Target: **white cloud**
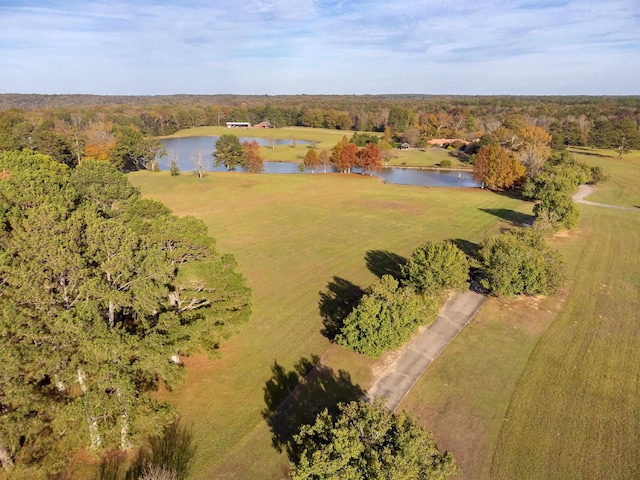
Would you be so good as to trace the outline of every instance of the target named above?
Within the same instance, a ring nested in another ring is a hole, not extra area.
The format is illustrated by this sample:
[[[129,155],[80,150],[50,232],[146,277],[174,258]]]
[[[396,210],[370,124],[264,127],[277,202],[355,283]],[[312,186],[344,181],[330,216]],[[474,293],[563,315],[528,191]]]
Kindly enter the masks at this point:
[[[1,91],[121,93],[374,93],[397,92],[434,93],[640,93],[634,76],[607,78],[606,73],[624,69],[637,72],[640,55],[640,3],[635,0],[515,0],[481,0],[474,2],[391,0],[250,0],[182,3],[171,0],[135,2],[129,0],[84,2],[59,0],[32,6],[0,6],[0,57],[4,58],[0,78]]]

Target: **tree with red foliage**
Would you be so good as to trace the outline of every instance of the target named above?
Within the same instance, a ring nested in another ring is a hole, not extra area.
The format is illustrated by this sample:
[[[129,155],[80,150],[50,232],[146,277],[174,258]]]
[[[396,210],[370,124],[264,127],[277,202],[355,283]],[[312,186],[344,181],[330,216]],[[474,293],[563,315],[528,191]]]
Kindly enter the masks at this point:
[[[358,152],[358,165],[362,170],[370,175],[374,172],[379,172],[382,168],[382,153],[377,144],[369,143]]]

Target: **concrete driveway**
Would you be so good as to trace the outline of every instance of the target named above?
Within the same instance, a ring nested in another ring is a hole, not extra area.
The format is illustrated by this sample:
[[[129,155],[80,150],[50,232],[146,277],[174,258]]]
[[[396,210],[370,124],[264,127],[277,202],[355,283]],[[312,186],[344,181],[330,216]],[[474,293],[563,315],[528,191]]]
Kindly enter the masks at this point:
[[[386,405],[391,411],[395,410],[427,368],[480,309],[488,298],[480,293],[469,291],[464,293],[454,293],[445,304],[435,322],[409,343],[395,360],[382,374],[367,392],[367,398],[371,401],[376,397],[382,397],[386,399]]]

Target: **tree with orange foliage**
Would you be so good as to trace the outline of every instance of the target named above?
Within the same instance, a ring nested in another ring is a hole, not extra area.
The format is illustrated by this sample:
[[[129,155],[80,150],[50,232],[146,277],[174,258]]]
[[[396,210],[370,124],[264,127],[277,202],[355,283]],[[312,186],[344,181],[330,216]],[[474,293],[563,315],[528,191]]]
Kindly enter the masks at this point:
[[[98,121],[90,124],[84,132],[85,146],[84,152],[85,154],[85,158],[90,158],[98,160],[105,160],[109,159],[110,151],[115,147],[116,141],[113,131],[113,125],[109,122]]]
[[[253,140],[250,142],[246,140],[242,142],[242,148],[244,152],[246,159],[246,165],[248,172],[255,173],[261,173],[264,169],[264,163],[260,153],[260,147],[256,140]]]
[[[526,169],[518,160],[499,145],[494,143],[489,145],[482,146],[476,155],[476,159],[474,164],[473,179],[478,182],[483,182],[485,188],[492,190],[503,190],[512,188],[523,180],[526,173]]]
[[[323,169],[323,173],[327,173],[327,168],[330,163],[328,153],[326,149],[322,149],[319,154],[318,157],[320,165],[322,165]]]
[[[382,153],[377,144],[369,143],[358,152],[358,166],[365,172],[371,175],[375,172],[379,172],[382,168]]]
[[[351,173],[351,168],[357,165],[358,146],[349,142],[347,136],[343,136],[341,141],[333,147],[330,159],[331,163],[342,173]]]
[[[317,151],[314,149],[309,149],[305,155],[304,160],[304,166],[309,169],[314,173],[315,168],[319,165],[320,161]]]

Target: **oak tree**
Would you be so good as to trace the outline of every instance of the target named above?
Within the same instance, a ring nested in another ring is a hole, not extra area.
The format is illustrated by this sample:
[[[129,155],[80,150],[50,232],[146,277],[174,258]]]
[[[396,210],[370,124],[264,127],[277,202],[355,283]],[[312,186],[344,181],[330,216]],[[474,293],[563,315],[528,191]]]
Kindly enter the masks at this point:
[[[466,254],[450,241],[428,241],[416,249],[412,254],[407,263],[402,266],[402,285],[413,288],[416,292],[432,295],[437,295],[446,289],[459,290],[464,290],[468,288],[468,281],[470,264]]]
[[[548,246],[540,232],[532,228],[508,230],[483,242],[479,252],[480,261],[485,277],[482,281],[483,285],[495,294],[509,297],[521,294],[532,295],[547,295],[556,292],[564,280],[564,263],[559,253]]]
[[[452,453],[440,453],[432,435],[421,427],[406,410],[396,415],[385,408],[384,399],[378,398],[372,403],[358,401],[338,404],[338,415],[331,415],[326,409],[318,414],[313,425],[304,425],[294,439],[295,454],[291,466],[291,476],[293,480],[319,479],[381,480],[385,479],[404,480],[443,480],[458,471]]]
[[[418,327],[433,320],[435,316],[435,304],[432,299],[425,297],[420,297],[410,288],[400,287],[398,281],[389,275],[383,275],[381,279],[370,286],[356,307],[346,318],[340,332],[336,337],[337,343],[373,358],[377,358],[387,351],[396,349],[408,340]]]

